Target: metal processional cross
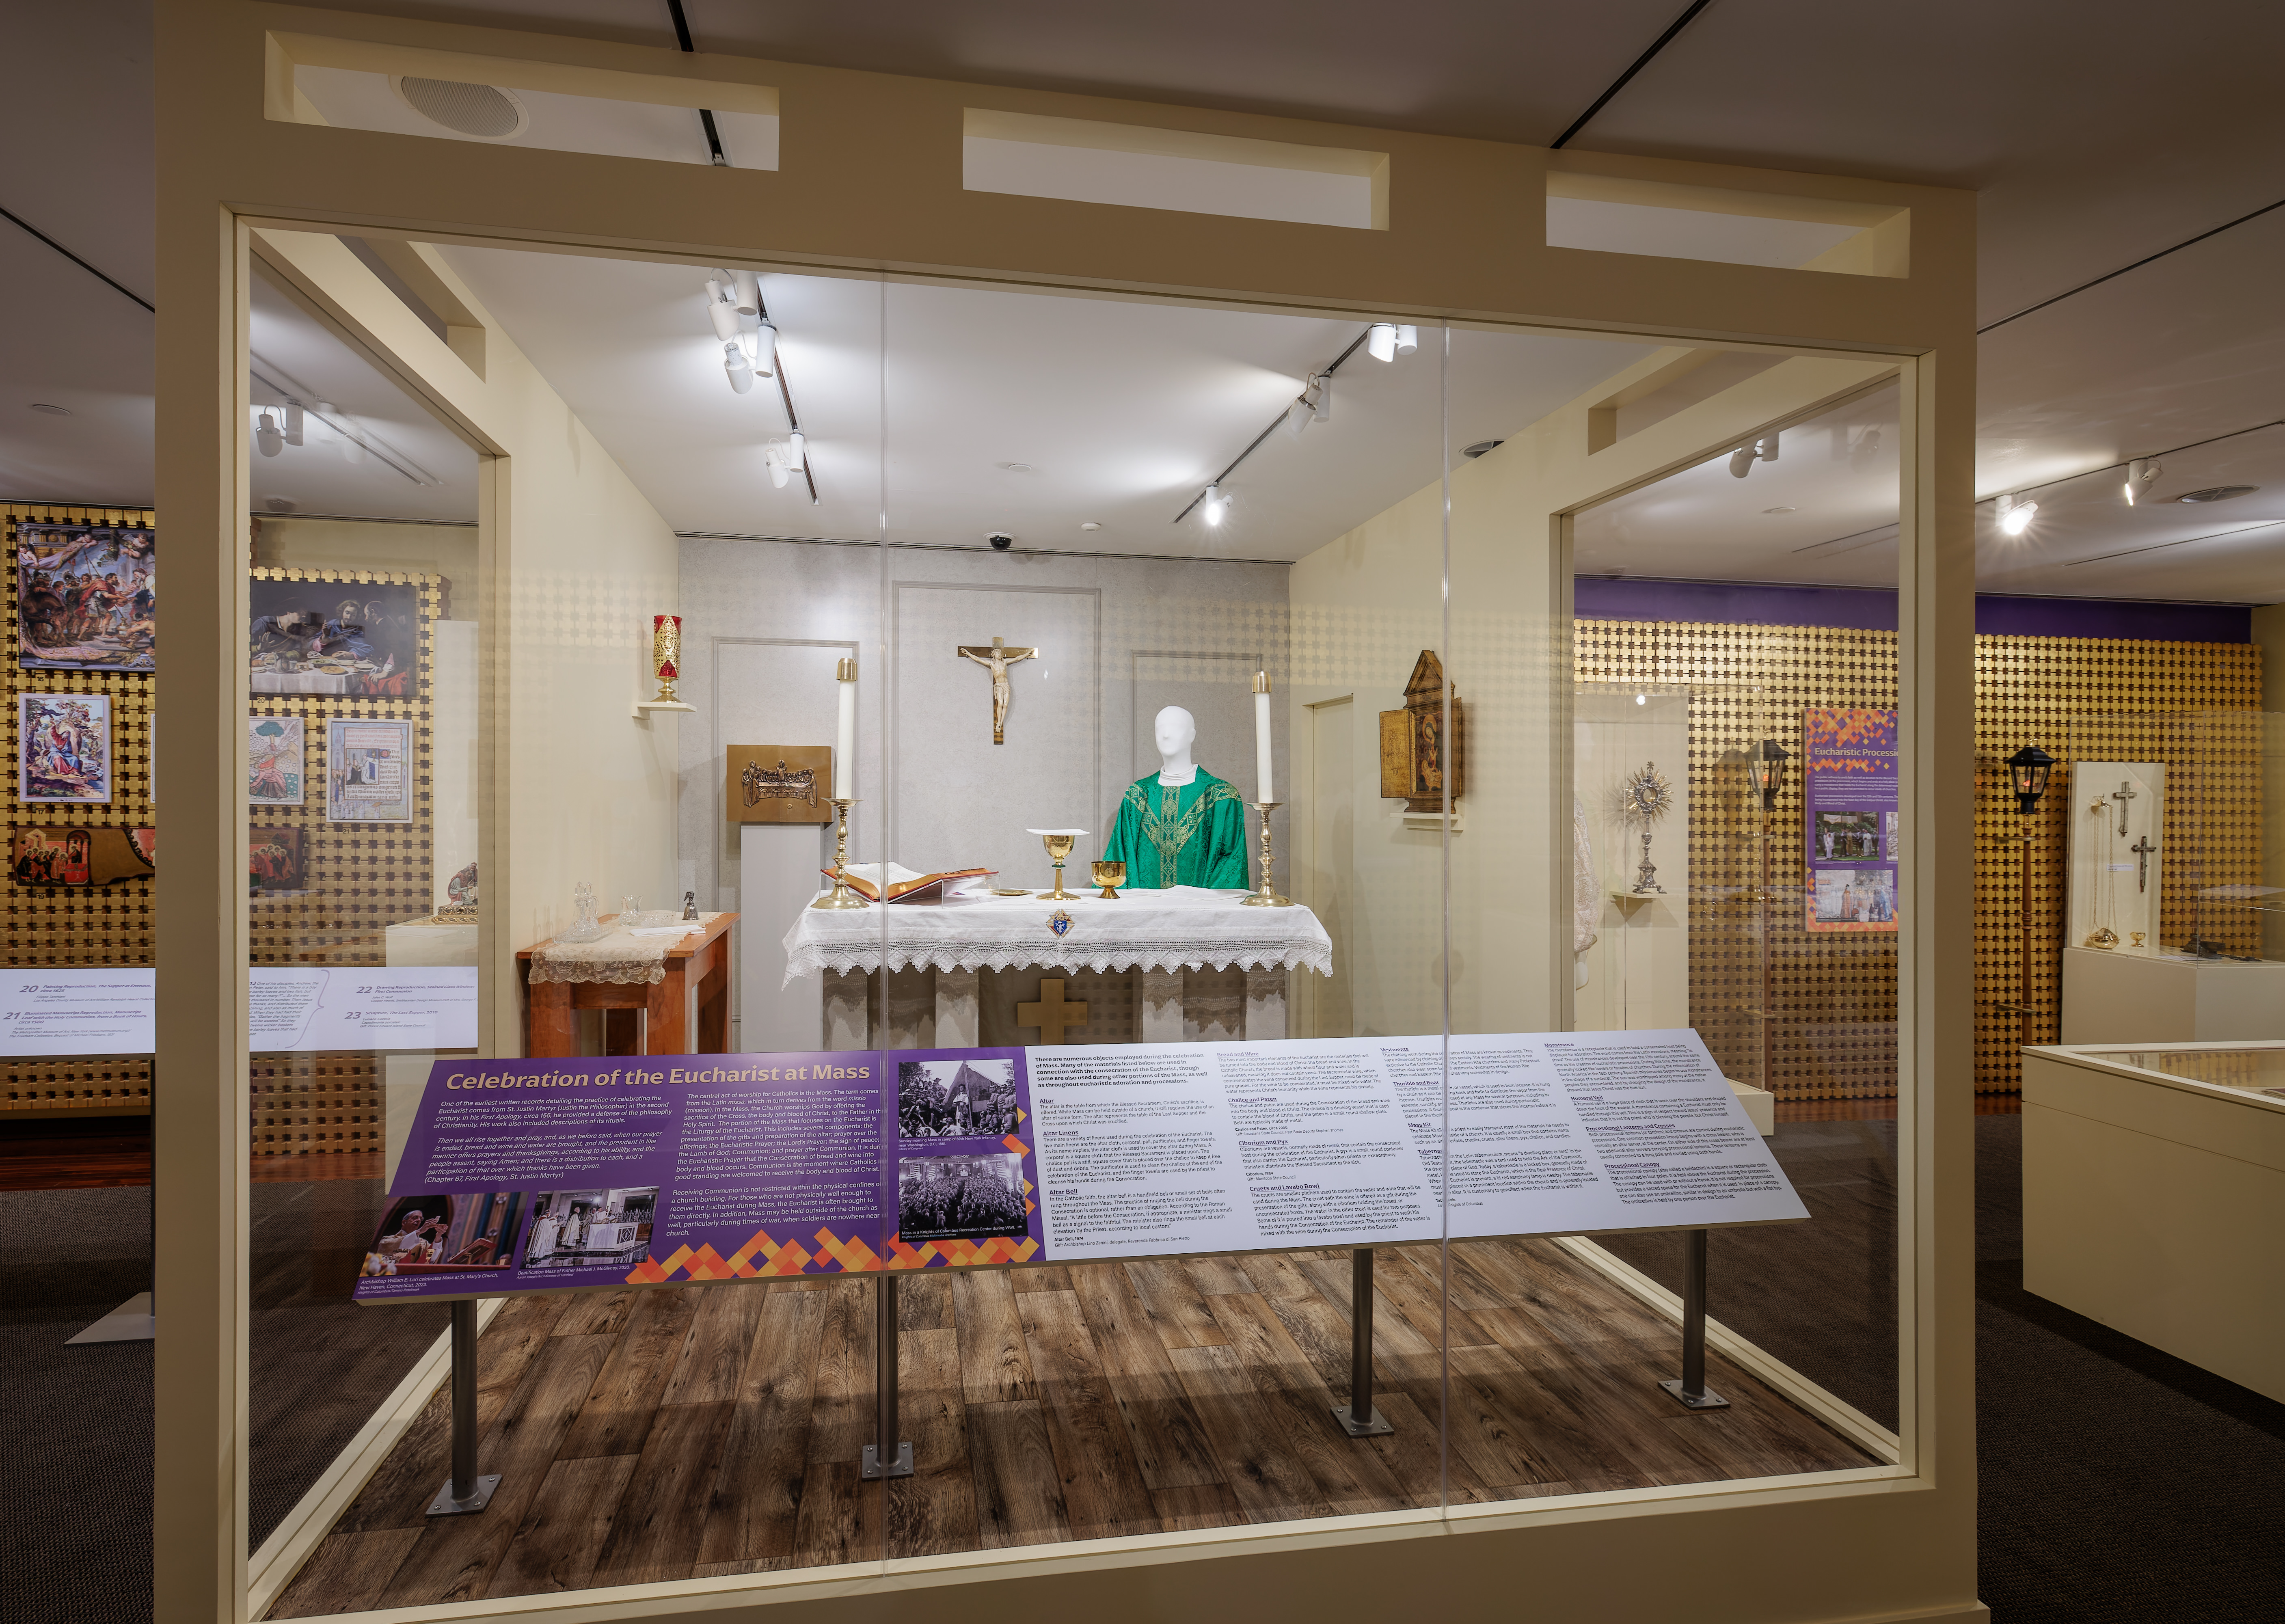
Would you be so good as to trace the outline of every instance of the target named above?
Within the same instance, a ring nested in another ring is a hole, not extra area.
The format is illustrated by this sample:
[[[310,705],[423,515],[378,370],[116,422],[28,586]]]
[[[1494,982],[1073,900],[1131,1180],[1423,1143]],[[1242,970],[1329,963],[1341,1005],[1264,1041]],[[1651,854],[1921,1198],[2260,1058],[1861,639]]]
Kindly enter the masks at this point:
[[[1003,639],[994,637],[990,646],[957,646],[955,653],[983,666],[992,674],[993,742],[996,746],[1005,742],[1004,731],[1010,692],[1007,668],[1019,661],[1038,656],[1038,647],[1012,647],[1005,645]]]

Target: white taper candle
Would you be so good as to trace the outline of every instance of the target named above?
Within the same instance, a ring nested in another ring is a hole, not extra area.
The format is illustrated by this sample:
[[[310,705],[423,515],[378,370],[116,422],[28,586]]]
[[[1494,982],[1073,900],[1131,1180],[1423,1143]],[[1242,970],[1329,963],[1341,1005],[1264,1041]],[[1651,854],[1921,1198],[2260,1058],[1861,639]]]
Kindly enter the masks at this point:
[[[856,710],[856,660],[842,659],[837,665],[838,711],[833,788],[836,798],[849,798],[854,788],[854,741]]]
[[[1253,683],[1256,734],[1258,801],[1267,803],[1275,800],[1273,777],[1270,721],[1270,684],[1266,672],[1257,672]]]

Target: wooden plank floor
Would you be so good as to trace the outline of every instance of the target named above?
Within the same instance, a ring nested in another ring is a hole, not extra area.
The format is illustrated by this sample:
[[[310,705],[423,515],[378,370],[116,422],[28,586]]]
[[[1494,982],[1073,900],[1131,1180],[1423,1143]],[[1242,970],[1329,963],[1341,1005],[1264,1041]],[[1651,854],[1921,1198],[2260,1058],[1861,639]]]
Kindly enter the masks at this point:
[[[871,1283],[830,1276],[732,1285],[511,1298],[481,1339],[481,1471],[504,1474],[497,1496],[480,1516],[429,1520],[422,1513],[449,1470],[446,1397],[439,1393],[270,1612],[282,1618],[1402,1508],[1858,1467],[1873,1458],[1725,1361],[1709,1358],[1708,1378],[1733,1408],[1686,1414],[1654,1385],[1677,1369],[1676,1327],[1547,1242],[1492,1242],[1454,1246],[1449,1284],[1436,1248],[1382,1249],[1376,1266],[1376,1398],[1394,1436],[1350,1441],[1328,1413],[1347,1396],[1350,1259],[1343,1251],[903,1276],[899,1295],[902,1432],[914,1447],[916,1475],[883,1488],[857,1476],[872,1421],[875,1314]],[[1449,1336],[1449,1471],[1437,1440]]]

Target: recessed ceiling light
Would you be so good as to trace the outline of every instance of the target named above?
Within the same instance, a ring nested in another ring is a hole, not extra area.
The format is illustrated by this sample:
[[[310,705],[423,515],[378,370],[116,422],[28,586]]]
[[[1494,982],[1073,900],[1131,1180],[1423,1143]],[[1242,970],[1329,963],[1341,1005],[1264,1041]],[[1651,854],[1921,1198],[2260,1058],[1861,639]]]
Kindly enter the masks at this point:
[[[994,465],[1002,470],[1019,473],[1029,473],[1034,471],[1033,465],[1017,461],[1002,461]]]
[[[2180,503],[2201,504],[2231,499],[2256,491],[2259,487],[2250,485],[2221,485],[2189,491],[2173,499]]]
[[[293,499],[280,496],[271,496],[264,498],[265,506],[269,511],[277,514],[289,514],[296,510],[298,505]]]
[[[1794,506],[1778,506],[1761,510],[1764,515],[1772,515],[1794,513],[1798,510]]]
[[[1464,447],[1462,451],[1463,456],[1471,459],[1478,459],[1504,443],[1503,440],[1495,439],[1479,442]]]
[[[1098,531],[1103,528],[1100,522],[1090,521],[1082,522],[1080,528],[1083,532],[1092,532]]]
[[[61,405],[45,403],[30,403],[29,409],[35,412],[59,417],[67,417],[73,415],[71,409]]]

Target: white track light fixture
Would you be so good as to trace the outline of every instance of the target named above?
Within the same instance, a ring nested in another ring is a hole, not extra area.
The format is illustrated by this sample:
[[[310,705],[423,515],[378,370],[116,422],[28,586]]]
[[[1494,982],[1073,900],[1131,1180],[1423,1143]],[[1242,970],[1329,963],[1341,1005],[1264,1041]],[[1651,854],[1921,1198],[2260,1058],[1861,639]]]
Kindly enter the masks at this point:
[[[2025,533],[2038,508],[2038,502],[2019,498],[2010,493],[2004,493],[1996,498],[1995,511],[2000,530],[2008,537],[2020,537]]]
[[[788,460],[789,467],[797,470],[805,467],[805,435],[797,428],[789,433],[787,442]]]
[[[734,301],[737,314],[743,318],[758,318],[761,308],[757,274],[751,271],[741,270],[731,273]]]
[[[774,376],[776,331],[763,317],[758,279],[753,272],[741,271],[708,279],[705,283],[709,317],[716,340],[724,345],[724,368],[734,392],[742,395],[750,392],[754,378]]]
[[[1417,325],[1401,324],[1396,326],[1395,351],[1400,356],[1416,353],[1418,347],[1418,330]]]
[[[305,444],[305,418],[304,408],[299,400],[289,398],[284,409],[283,437],[285,443],[298,447]]]
[[[2122,495],[2125,505],[2131,507],[2136,506],[2140,498],[2163,472],[2163,466],[2157,459],[2139,459],[2129,462],[2122,488]]]
[[[266,458],[273,458],[279,455],[283,448],[285,442],[275,414],[271,410],[264,409],[259,414],[255,438],[259,454]]]
[[[1755,460],[1776,461],[1779,454],[1779,435],[1771,433],[1739,447],[1732,452],[1729,463],[1729,471],[1733,478],[1743,479],[1748,475]]]
[[[773,376],[775,372],[777,331],[773,324],[764,318],[758,318],[750,336],[750,359],[757,374],[765,377]]]
[[[742,395],[749,393],[753,386],[754,374],[751,365],[741,343],[734,340],[723,344],[723,365],[730,384],[735,393]]]
[[[1321,422],[1329,421],[1332,414],[1332,378],[1330,373],[1312,374],[1310,389],[1304,397],[1310,401],[1315,420]]]
[[[1199,510],[1205,523],[1210,527],[1219,527],[1223,519],[1226,504],[1217,482],[1208,484]]]
[[[1373,359],[1385,363],[1392,362],[1395,359],[1397,341],[1397,327],[1392,323],[1374,323],[1369,329],[1367,342],[1368,352]]]
[[[766,444],[765,454],[765,465],[773,487],[781,489],[786,486],[792,475],[786,445],[781,441],[773,440]]]

